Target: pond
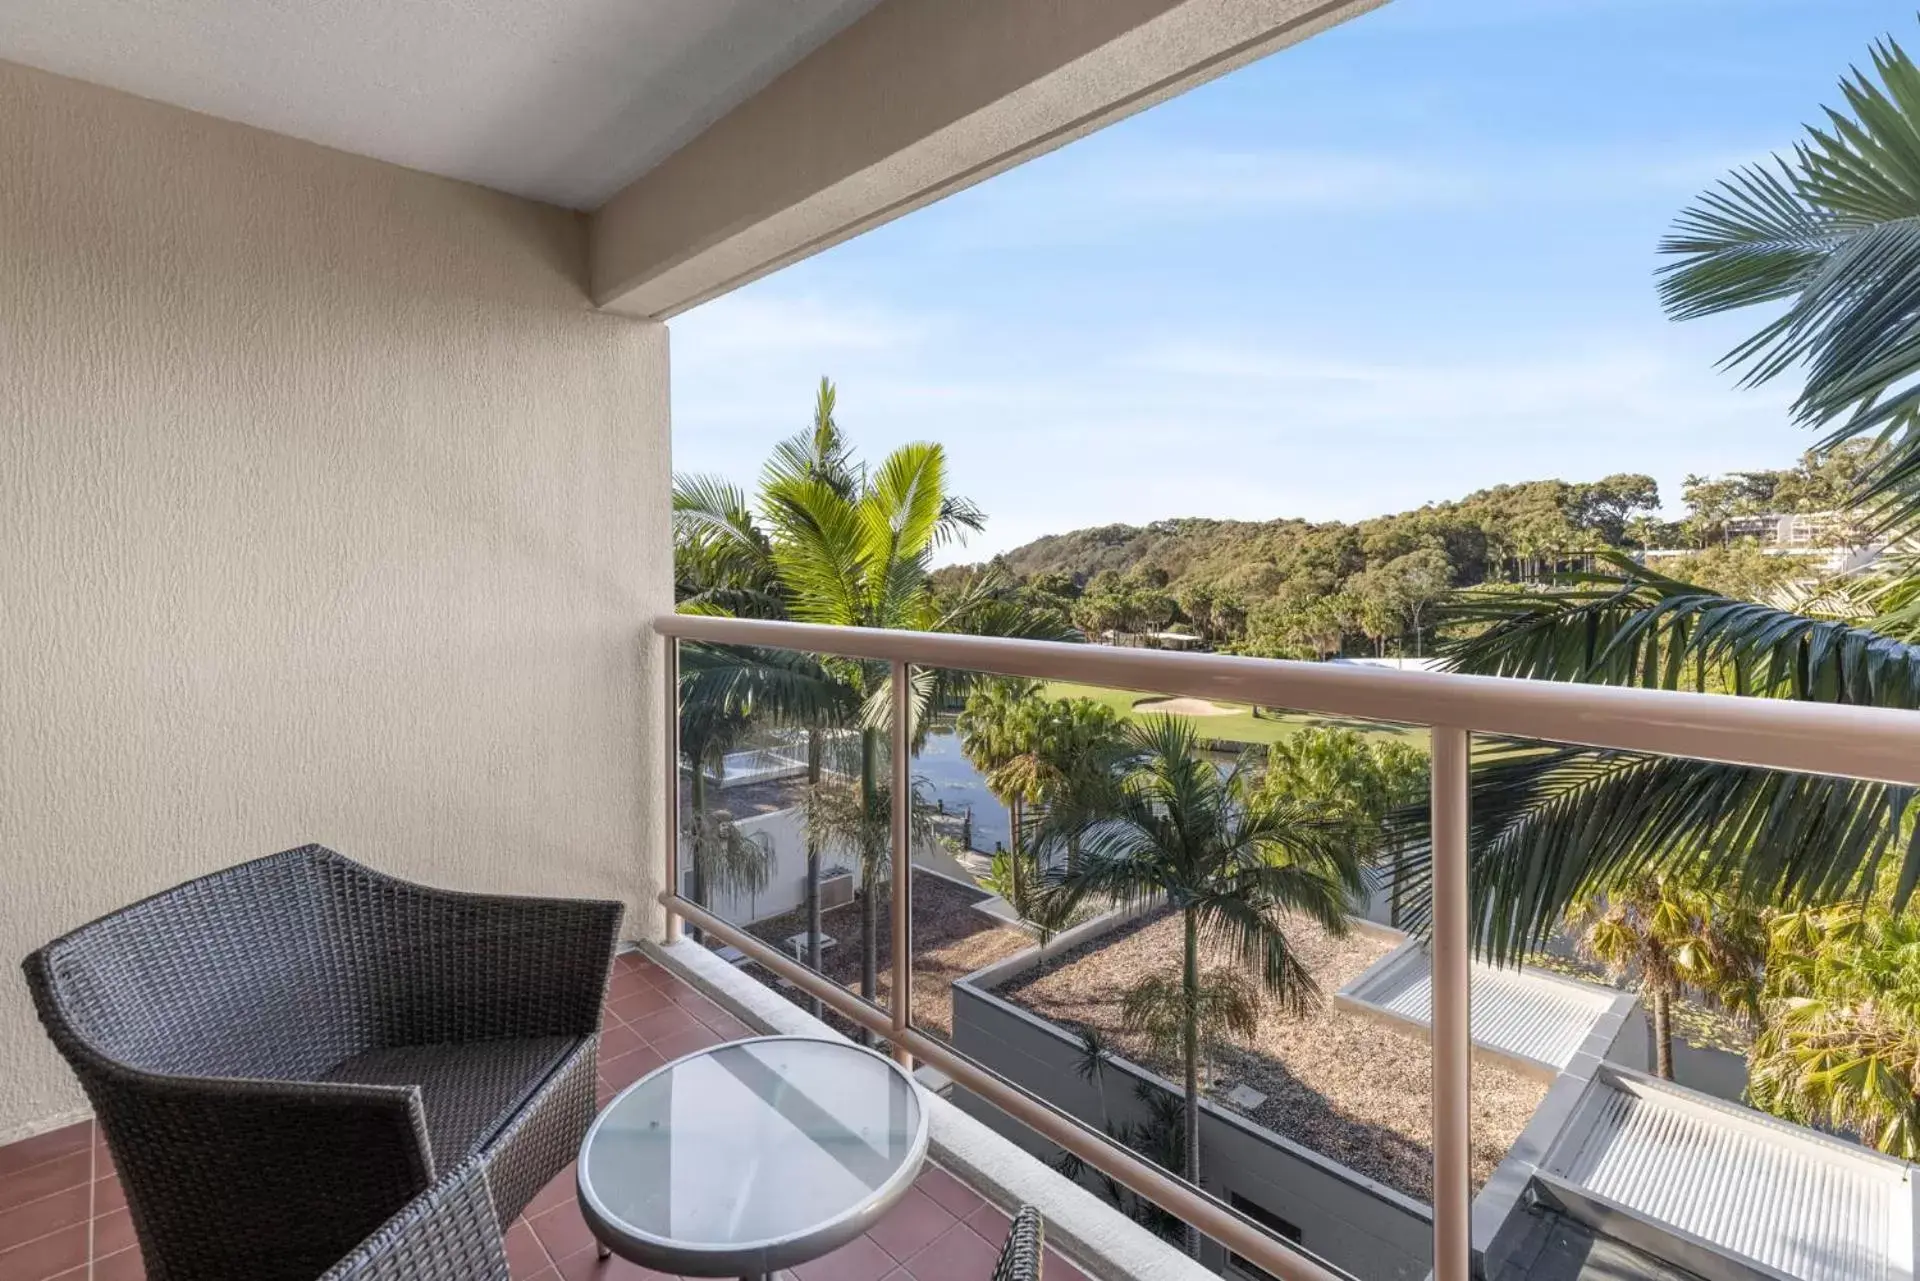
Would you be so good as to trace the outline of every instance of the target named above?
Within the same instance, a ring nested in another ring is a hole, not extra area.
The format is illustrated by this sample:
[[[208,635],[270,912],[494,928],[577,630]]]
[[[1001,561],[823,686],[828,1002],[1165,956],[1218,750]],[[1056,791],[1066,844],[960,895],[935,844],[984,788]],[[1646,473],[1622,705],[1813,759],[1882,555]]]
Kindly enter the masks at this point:
[[[975,850],[990,854],[997,844],[1007,845],[1011,828],[1010,815],[988,789],[980,772],[968,761],[951,726],[934,728],[914,761],[914,775],[928,804],[939,803],[948,814],[960,814],[972,807],[972,845]],[[1223,772],[1234,767],[1238,758],[1232,754],[1208,751],[1201,754]]]
[[[977,850],[990,853],[997,844],[1008,843],[1011,826],[1009,815],[988,789],[982,776],[965,757],[958,738],[950,728],[934,729],[914,761],[914,773],[928,803],[939,803],[947,813],[963,813],[970,807],[972,811],[972,845]]]

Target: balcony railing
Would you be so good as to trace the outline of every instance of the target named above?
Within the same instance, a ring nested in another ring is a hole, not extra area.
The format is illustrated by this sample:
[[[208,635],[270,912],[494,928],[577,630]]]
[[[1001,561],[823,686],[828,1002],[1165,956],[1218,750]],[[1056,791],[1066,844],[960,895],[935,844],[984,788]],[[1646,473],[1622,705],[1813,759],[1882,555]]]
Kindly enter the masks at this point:
[[[666,775],[670,799],[678,788],[678,640],[801,651],[890,664],[894,708],[905,708],[912,668],[940,668],[1158,692],[1166,695],[1428,727],[1431,735],[1432,873],[1432,1044],[1433,1274],[1437,1281],[1470,1281],[1471,1253],[1468,811],[1470,735],[1480,733],[1811,774],[1920,786],[1920,715],[1903,711],[1340,666],[1163,651],[680,615],[658,618],[655,630],[665,639]],[[1287,1281],[1334,1281],[1335,1274],[1221,1203],[913,1027],[909,920],[910,850],[908,806],[895,803],[892,814],[892,1001],[883,1010],[681,895],[663,891],[671,939],[684,918],[892,1045],[896,1054],[927,1063],[1128,1189],[1199,1229],[1238,1256]],[[907,716],[893,717],[891,763],[895,798],[907,796],[912,759]],[[677,830],[669,832],[666,885],[679,887]]]

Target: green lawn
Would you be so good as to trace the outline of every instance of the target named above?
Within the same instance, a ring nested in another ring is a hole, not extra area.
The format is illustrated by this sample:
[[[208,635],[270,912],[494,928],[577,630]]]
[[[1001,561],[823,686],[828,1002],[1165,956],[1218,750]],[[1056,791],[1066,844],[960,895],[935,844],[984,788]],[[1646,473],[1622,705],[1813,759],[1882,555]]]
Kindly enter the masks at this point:
[[[1250,708],[1238,705],[1218,704],[1235,708],[1231,714],[1192,718],[1198,733],[1205,738],[1228,742],[1265,744],[1276,742],[1311,726],[1336,725],[1354,729],[1372,738],[1403,740],[1424,746],[1429,736],[1425,728],[1288,713],[1278,719],[1266,716],[1254,717]],[[1160,696],[1067,682],[1048,682],[1043,691],[1050,698],[1088,698],[1113,708],[1117,713],[1130,718],[1142,714],[1135,705],[1154,700]]]

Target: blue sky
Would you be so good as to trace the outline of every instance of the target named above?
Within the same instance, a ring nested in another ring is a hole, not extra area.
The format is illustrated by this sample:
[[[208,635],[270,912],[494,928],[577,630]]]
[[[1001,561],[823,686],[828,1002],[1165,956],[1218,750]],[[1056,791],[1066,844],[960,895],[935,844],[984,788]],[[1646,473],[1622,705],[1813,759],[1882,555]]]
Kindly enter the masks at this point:
[[[821,373],[840,384],[840,421],[868,457],[914,438],[945,443],[957,488],[988,510],[989,529],[956,556],[973,560],[1052,531],[1180,516],[1347,519],[1406,509],[1504,481],[1648,471],[1674,508],[1685,473],[1784,465],[1811,441],[1784,414],[1790,387],[1742,390],[1713,363],[1752,322],[1738,317],[1673,325],[1656,306],[1654,245],[1678,210],[1730,166],[1790,145],[1878,35],[1920,40],[1910,0],[1395,0],[1375,12],[695,310],[672,323],[675,467],[751,481],[773,442],[806,424]]]

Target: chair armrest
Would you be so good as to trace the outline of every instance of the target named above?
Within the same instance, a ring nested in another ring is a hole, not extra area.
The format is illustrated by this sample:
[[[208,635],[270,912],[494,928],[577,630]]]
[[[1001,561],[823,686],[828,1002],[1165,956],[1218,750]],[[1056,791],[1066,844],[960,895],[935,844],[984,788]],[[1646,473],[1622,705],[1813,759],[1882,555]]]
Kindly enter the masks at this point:
[[[361,936],[352,943],[372,977],[376,1043],[387,1045],[441,1043],[543,1036],[591,1036],[597,1029],[623,907],[619,902],[481,895],[424,887],[351,864],[367,878],[367,892],[353,914]]]
[[[1044,1250],[1044,1236],[1041,1216],[1033,1206],[1022,1206],[1012,1221],[1005,1243],[992,1273],[992,1281],[1040,1281]]]
[[[157,1076],[110,1066],[85,1078],[118,1169],[142,1246],[179,1276],[318,1275],[431,1185],[434,1178],[422,1099],[415,1087]],[[294,1271],[265,1270],[256,1265],[268,1256]]]
[[[324,1273],[319,1281],[508,1281],[509,1273],[503,1239],[481,1161],[472,1160],[455,1169],[413,1200],[345,1258]]]

